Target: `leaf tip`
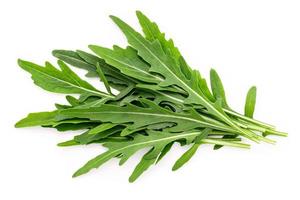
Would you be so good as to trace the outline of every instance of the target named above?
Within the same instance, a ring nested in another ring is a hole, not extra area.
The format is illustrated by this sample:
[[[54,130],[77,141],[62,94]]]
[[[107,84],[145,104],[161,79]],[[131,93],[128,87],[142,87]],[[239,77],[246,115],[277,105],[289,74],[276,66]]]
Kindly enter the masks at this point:
[[[25,69],[24,68],[26,64],[28,62],[19,58],[17,59],[17,63],[21,68]]]
[[[14,127],[17,128],[22,128],[30,126],[26,123],[26,118],[24,118],[15,123]]]
[[[143,16],[145,15],[139,10],[136,10],[136,14],[138,17]]]
[[[119,19],[119,18],[113,15],[109,15],[110,18],[114,21]]]
[[[19,122],[15,123],[14,127],[17,128],[21,128],[22,126],[20,122],[22,121],[17,121]]]
[[[130,182],[128,183],[133,183],[137,178],[138,177],[134,176],[131,175],[128,180]]]
[[[88,45],[88,48],[94,52],[99,48],[97,45]]]
[[[179,167],[178,168],[175,164],[172,168],[172,171],[176,171]]]
[[[210,71],[210,75],[211,79],[215,77],[218,77],[219,78],[217,71],[213,68],[211,68]]]
[[[51,54],[55,57],[57,57],[57,55],[61,52],[58,50],[52,50]]]
[[[81,172],[80,170],[76,171],[72,176],[72,178],[75,178],[83,174]]]

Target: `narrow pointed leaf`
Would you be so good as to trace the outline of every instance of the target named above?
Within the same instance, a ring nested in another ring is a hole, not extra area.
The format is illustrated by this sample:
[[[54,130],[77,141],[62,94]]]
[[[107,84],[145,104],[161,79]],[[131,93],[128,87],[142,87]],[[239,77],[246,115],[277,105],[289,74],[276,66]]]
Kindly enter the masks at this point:
[[[245,116],[253,118],[254,110],[255,110],[256,98],[256,87],[254,86],[250,88],[247,94],[245,106],[244,110]]]
[[[96,68],[97,68],[96,70],[99,76],[101,81],[103,82],[108,93],[112,94],[109,84],[101,68],[99,63],[97,63]]]
[[[222,106],[224,107],[228,107],[227,100],[226,101],[225,91],[221,80],[219,76],[215,70],[213,69],[211,69],[210,72],[210,79],[211,87],[213,94],[216,100],[217,99],[221,99],[222,101]]]
[[[47,125],[51,125],[55,123],[56,121],[57,111],[53,111],[51,112],[45,112],[31,113],[25,118],[21,120],[15,124],[15,127],[19,128],[24,127],[36,126]]]
[[[174,171],[180,168],[181,167],[191,159],[194,154],[195,154],[201,143],[201,140],[205,139],[208,135],[211,130],[212,129],[204,129],[201,133],[201,134],[197,136],[195,140],[195,144],[180,157],[175,163],[172,169]]]
[[[158,155],[157,155],[150,159],[147,159],[147,156],[151,153],[153,149],[150,150],[143,156],[141,160],[135,168],[134,170],[129,178],[129,182],[133,182],[152,165],[155,163],[155,159],[156,160]]]
[[[197,150],[200,145],[201,144],[195,144],[188,150],[177,160],[172,168],[173,172],[174,171],[180,168],[181,167],[190,160],[192,156],[196,153]]]

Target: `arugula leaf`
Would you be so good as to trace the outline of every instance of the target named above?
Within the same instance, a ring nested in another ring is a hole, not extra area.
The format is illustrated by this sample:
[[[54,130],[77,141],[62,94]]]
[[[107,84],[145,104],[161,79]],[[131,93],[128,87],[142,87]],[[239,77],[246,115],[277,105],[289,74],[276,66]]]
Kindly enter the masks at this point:
[[[61,60],[62,60],[67,63],[77,67],[80,68],[87,70],[88,72],[96,75],[96,70],[94,66],[89,63],[88,63],[78,55],[79,54],[73,51],[67,50],[53,50],[52,53],[52,55],[56,57]]]
[[[200,104],[204,106],[208,111],[211,114],[223,121],[243,135],[254,141],[258,141],[258,139],[252,135],[242,129],[230,120],[230,118],[224,113],[222,109],[219,105],[210,103],[206,97],[203,94],[199,87],[199,74],[194,70],[189,81],[186,77],[182,74],[179,66],[170,55],[165,54],[158,40],[150,42],[144,38],[137,32],[124,22],[120,19],[114,16],[111,16],[112,19],[126,36],[129,44],[133,46],[138,52],[138,55],[151,65],[150,72],[154,72],[160,74],[164,77],[164,81],[160,82],[159,85],[163,87],[166,86],[174,85],[174,84],[183,89],[190,95],[185,99],[185,103],[190,104]]]
[[[234,131],[229,127],[224,125],[211,123],[212,122],[206,122],[199,114],[192,110],[181,113],[175,113],[162,108],[154,103],[148,100],[144,99],[140,99],[139,101],[146,104],[148,107],[144,108],[136,106],[132,104],[127,104],[125,107],[121,107],[113,105],[102,105],[96,108],[78,109],[71,109],[61,110],[59,113],[58,118],[64,119],[67,118],[86,118],[92,120],[99,120],[103,122],[120,123],[122,124],[127,123],[132,123],[126,127],[127,129],[134,130],[148,125],[155,124],[163,122],[173,122],[177,125],[167,129],[171,132],[189,130],[193,129],[197,127],[209,127],[217,130],[230,131]]]
[[[154,156],[153,154],[152,156],[154,148],[152,148],[143,156],[141,160],[137,165],[132,173],[129,178],[129,182],[133,182],[144,172],[152,165],[154,164],[156,160],[160,153],[159,151],[156,151]],[[147,158],[150,154],[152,158]]]
[[[145,35],[146,39],[152,42],[156,40],[158,40],[160,43],[165,53],[169,53],[172,57],[173,56],[176,61],[178,61],[181,56],[181,55],[177,47],[176,48],[172,39],[166,40],[165,35],[165,34],[160,31],[156,23],[155,22],[151,22],[149,18],[146,17],[142,12],[138,11],[136,11],[136,14],[143,31]]]
[[[208,135],[211,130],[206,128],[207,129],[204,129],[202,133],[198,136],[197,136],[195,140],[195,144],[193,144],[191,148],[184,153],[175,163],[172,169],[174,171],[180,168],[181,167],[190,160],[193,155],[195,154],[201,143],[201,140],[205,139]]]
[[[273,144],[276,142],[265,136],[270,135],[287,136],[287,133],[276,131],[274,126],[261,122],[253,118],[256,99],[256,88],[252,86],[247,95],[244,115],[237,113],[228,106],[223,85],[219,76],[213,68],[210,73],[210,89],[205,80],[197,70],[193,70],[187,63],[172,40],[165,37],[155,22],[150,21],[145,15],[137,11],[137,17],[144,33],[144,37],[118,18],[110,16],[126,36],[130,46],[124,49],[115,45],[112,49],[102,47],[94,45],[88,47],[101,58],[83,51],[53,50],[53,55],[59,59],[58,64],[60,68],[58,69],[48,62],[43,67],[24,60],[17,61],[22,69],[30,73],[35,84],[48,91],[67,94],[68,105],[55,104],[57,110],[49,112],[30,113],[28,116],[16,123],[15,127],[41,126],[47,128],[54,128],[60,131],[83,130],[81,134],[75,136],[70,140],[58,144],[58,146],[67,146],[97,144],[102,144],[107,147],[107,151],[95,157],[74,173],[74,177],[87,173],[93,168],[97,168],[112,158],[119,158],[121,166],[136,152],[142,149],[148,149],[129,177],[129,182],[133,182],[153,165],[158,163],[170,150],[176,141],[182,146],[191,144],[191,148],[184,153],[175,163],[172,169],[177,170],[190,160],[201,144],[214,145],[214,150],[223,146],[243,148],[250,148],[248,144],[242,142],[242,139],[247,138],[257,142],[262,141]],[[93,86],[76,75],[64,62],[87,71],[86,77],[98,77],[104,84],[108,93],[100,91]],[[118,90],[118,94],[111,93],[111,88]],[[79,94],[78,98],[68,95],[70,94]]]
[[[75,136],[74,139],[75,141],[81,144],[89,144],[93,142],[98,141],[101,139],[103,139],[115,134],[120,133],[123,128],[122,126],[115,126],[113,127],[99,132],[95,134],[90,134],[89,132],[97,127],[94,128],[85,132],[82,134]]]
[[[215,70],[213,69],[211,69],[210,72],[210,81],[213,94],[216,100],[217,99],[221,99],[223,107],[228,108],[227,99],[226,101],[225,91],[221,80],[219,76]]]
[[[98,62],[99,64],[101,69],[106,78],[110,84],[110,86],[112,86],[115,88],[116,85],[131,85],[137,82],[133,79],[125,76],[116,69],[113,67],[109,65],[102,59],[91,54],[79,50],[75,52],[74,51],[66,50],[55,50],[52,52],[54,56],[67,63],[73,66],[87,70],[88,72],[85,76],[92,77],[98,77],[97,68],[96,66]]]
[[[123,49],[117,46],[114,46],[112,50],[103,47],[92,45],[90,45],[89,48],[98,55],[104,59],[109,64],[119,69],[122,73],[127,75],[128,76],[133,77],[142,81],[153,83],[157,83],[161,81],[163,79],[150,73],[149,70],[150,66],[142,60],[141,59],[137,54],[136,50],[130,47]]]
[[[175,142],[170,142],[172,143],[167,144],[162,150],[160,154],[155,163],[156,164],[170,151],[174,143]]]
[[[86,94],[103,97],[112,97],[112,96],[99,91],[87,82],[83,80],[78,76],[65,64],[61,61],[58,61],[58,65],[60,66],[61,71],[57,69],[52,65],[48,62],[46,62],[45,67],[40,66],[30,62],[18,59],[19,66],[31,74],[35,84],[44,89],[48,91],[53,92],[68,94]]]
[[[134,173],[130,179],[131,183],[144,171],[152,164],[153,164],[158,152],[161,152],[164,147],[168,144],[174,141],[183,140],[181,139],[190,140],[194,140],[202,132],[183,132],[177,133],[161,132],[149,131],[147,135],[143,135],[139,134],[135,136],[133,140],[118,143],[110,142],[104,143],[103,146],[108,148],[107,151],[97,156],[89,161],[82,167],[73,174],[73,178],[84,174],[90,171],[91,169],[99,167],[109,160],[119,155],[120,155],[120,164],[124,163],[135,153],[139,150],[148,147],[154,148],[144,156],[143,159],[152,160],[149,163],[144,161],[139,165]],[[220,144],[233,146],[245,148],[249,148],[249,145],[242,144],[230,142],[220,141],[212,139],[203,139],[202,142],[209,144]]]
[[[15,125],[16,128],[27,127],[34,126],[49,125],[53,125],[56,121],[56,117],[58,112],[57,111],[53,111],[51,112],[45,112],[31,113],[25,118],[17,122]]]
[[[96,70],[99,76],[101,81],[103,82],[108,93],[112,94],[109,84],[101,68],[99,63],[97,63],[96,68],[97,68]]]
[[[125,142],[117,143],[104,143],[103,147],[104,146],[108,148],[108,151],[94,158],[88,162],[82,167],[74,173],[73,178],[86,173],[90,171],[91,169],[100,167],[103,164],[112,158],[116,157],[116,156],[121,154],[121,158],[120,162],[123,163],[136,152],[141,149],[148,147],[152,147],[161,151],[161,149],[169,143],[180,139],[184,139],[195,138],[200,132],[183,133],[179,133],[157,132],[149,132],[148,136],[142,135],[137,135],[134,140]],[[154,157],[152,153],[156,151],[153,151],[146,156],[149,158]]]
[[[66,99],[71,106],[71,107],[80,105],[81,102],[79,100],[72,96],[68,95],[67,94]]]
[[[245,106],[244,110],[245,116],[253,118],[254,108],[255,110],[256,98],[256,87],[254,86],[250,88],[247,94]]]
[[[103,123],[98,126],[88,131],[88,134],[92,134],[91,135],[100,133],[107,130],[112,128],[116,126],[117,126],[117,124],[107,123]]]

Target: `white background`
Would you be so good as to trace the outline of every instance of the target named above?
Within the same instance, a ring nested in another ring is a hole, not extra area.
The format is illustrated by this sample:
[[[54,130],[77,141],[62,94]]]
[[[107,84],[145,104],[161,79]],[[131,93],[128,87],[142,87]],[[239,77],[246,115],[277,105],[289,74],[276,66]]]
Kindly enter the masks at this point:
[[[98,1],[36,0],[10,0],[0,2],[1,100],[0,189],[0,199],[6,200],[25,199],[74,199],[205,199],[300,199],[299,189],[300,172],[299,127],[299,114],[300,21],[300,8],[299,1],[284,0],[280,1],[254,0],[250,1],[236,0],[204,1],[121,0]],[[114,44],[126,45],[125,38],[108,17],[109,14],[117,15],[135,27],[139,27],[134,12],[138,8],[158,23],[168,36],[173,38],[191,66],[200,70],[203,75],[207,78],[211,67],[216,68],[223,80],[230,105],[242,112],[246,92],[253,83],[259,88],[255,118],[277,125],[278,129],[289,133],[289,138],[275,138],[279,142],[274,146],[266,144],[253,144],[250,150],[226,148],[214,152],[210,146],[203,146],[186,166],[175,172],[170,171],[173,164],[186,148],[175,146],[166,158],[148,171],[133,184],[128,183],[127,179],[141,155],[137,154],[125,166],[119,167],[116,160],[110,161],[101,168],[76,179],[71,178],[72,173],[89,159],[105,150],[98,146],[61,148],[55,147],[57,143],[71,138],[75,133],[59,133],[51,129],[36,128],[14,129],[14,123],[28,113],[53,109],[55,102],[65,103],[64,96],[46,92],[33,85],[29,75],[20,69],[16,63],[18,57],[42,64],[46,59],[55,62],[50,53],[54,49],[87,49],[87,44],[97,44],[110,47]]]

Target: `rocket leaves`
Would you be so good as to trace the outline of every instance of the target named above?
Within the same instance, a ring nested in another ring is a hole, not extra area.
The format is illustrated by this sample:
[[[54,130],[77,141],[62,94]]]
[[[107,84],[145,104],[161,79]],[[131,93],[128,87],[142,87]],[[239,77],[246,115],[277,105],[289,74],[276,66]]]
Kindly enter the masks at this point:
[[[256,87],[254,86],[250,88],[247,94],[245,106],[244,110],[245,116],[253,118],[254,108],[255,110],[256,98]]]
[[[98,90],[75,74],[64,62],[58,60],[58,64],[61,70],[59,70],[52,65],[51,63],[47,62],[45,63],[45,67],[39,66],[33,63],[22,60],[18,60],[18,64],[25,70],[31,74],[35,84],[44,89],[48,91],[53,92],[68,94],[87,94],[92,96],[107,97],[111,97],[111,96]]]
[[[51,53],[58,59],[58,68],[47,62],[42,66],[19,59],[18,63],[21,68],[30,73],[35,84],[47,91],[66,94],[67,104],[55,104],[56,111],[31,113],[28,116],[16,123],[16,127],[42,126],[48,128],[54,128],[61,132],[76,130],[82,130],[80,134],[67,141],[59,143],[58,146],[64,147],[76,145],[102,144],[107,150],[89,161],[74,173],[73,178],[82,175],[114,158],[118,158],[121,166],[139,150],[146,149],[146,153],[142,157],[129,178],[129,182],[133,182],[152,166],[165,157],[175,143],[182,145],[190,145],[189,149],[176,161],[172,169],[177,170],[188,162],[202,145],[212,145],[215,149],[225,146],[250,149],[250,145],[243,141],[248,139],[257,142],[266,142],[272,144],[276,142],[266,137],[270,135],[287,136],[286,133],[275,130],[274,126],[254,119],[253,115],[256,102],[256,88],[252,87],[248,92],[243,115],[235,111],[228,105],[223,84],[216,70],[211,69],[209,83],[198,71],[191,68],[175,45],[172,39],[167,39],[164,33],[160,31],[159,26],[137,10],[137,16],[144,35],[140,34],[119,18],[111,15],[111,18],[124,34],[129,42],[128,46],[124,48],[114,45],[112,49],[96,45],[88,45],[95,55],[79,50],[55,50]],[[95,77],[102,81],[106,91],[101,91],[77,75],[67,64],[85,70],[87,77]],[[79,97],[71,96],[73,94],[79,95]]]

